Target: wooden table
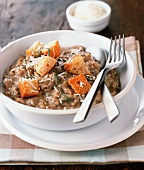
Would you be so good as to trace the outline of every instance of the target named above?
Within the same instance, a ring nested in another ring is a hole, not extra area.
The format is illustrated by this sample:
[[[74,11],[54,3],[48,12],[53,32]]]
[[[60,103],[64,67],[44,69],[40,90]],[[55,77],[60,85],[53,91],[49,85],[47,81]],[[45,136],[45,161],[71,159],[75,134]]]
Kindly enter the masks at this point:
[[[16,0],[18,1],[12,0],[0,0],[0,44],[2,47],[14,40],[19,38],[30,34],[44,31],[57,30],[67,30],[71,29],[68,24],[65,14],[65,9],[66,11],[66,7],[77,0]],[[144,7],[144,0],[103,0],[111,5],[112,11],[112,15],[109,26],[98,34],[108,37],[112,37],[120,35],[125,34],[125,36],[135,36],[140,42],[142,62],[143,70],[144,68],[144,11],[143,13]],[[26,166],[22,167],[18,166],[1,166],[0,169],[48,169],[48,170],[52,169],[56,169],[63,170],[61,169],[71,170],[75,169],[80,170],[86,170],[84,169],[93,170],[116,169],[126,170],[129,169],[138,170],[144,169],[144,163],[126,163],[128,164],[104,165],[62,165],[40,166]]]

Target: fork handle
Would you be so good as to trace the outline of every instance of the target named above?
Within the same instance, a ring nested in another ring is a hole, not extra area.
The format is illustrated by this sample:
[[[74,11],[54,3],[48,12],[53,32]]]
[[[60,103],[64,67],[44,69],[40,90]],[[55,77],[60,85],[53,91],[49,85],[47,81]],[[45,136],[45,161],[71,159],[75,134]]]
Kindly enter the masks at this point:
[[[118,113],[120,113],[118,108],[109,90],[106,85],[105,83],[103,86],[102,93],[102,97],[104,105],[106,111],[107,117],[110,123],[111,122],[120,114]]]
[[[98,91],[100,86],[104,80],[105,74],[106,69],[102,69],[99,73],[96,79],[87,95],[78,111],[75,116],[73,120],[74,124],[75,123],[81,122],[85,120],[87,116],[91,106],[96,94],[97,94]]]

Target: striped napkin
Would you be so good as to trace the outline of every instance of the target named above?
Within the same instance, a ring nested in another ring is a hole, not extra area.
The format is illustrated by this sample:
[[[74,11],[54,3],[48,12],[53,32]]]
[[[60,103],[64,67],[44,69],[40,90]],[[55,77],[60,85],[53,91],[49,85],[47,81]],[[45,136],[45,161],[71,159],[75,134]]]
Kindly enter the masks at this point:
[[[20,139],[14,135],[8,130],[5,127],[1,121],[0,122],[0,165],[13,164],[19,164],[23,165],[28,164],[37,164],[35,165],[42,164],[72,164],[76,163],[99,164],[118,163],[129,162],[144,161],[144,127],[142,127],[139,131],[129,138],[115,145],[105,148],[96,150],[79,152],[67,152],[57,151],[41,148],[28,143]],[[126,47],[126,49],[134,59],[135,60],[140,74],[143,75],[140,54],[140,48],[139,41],[134,38],[136,37],[132,36],[130,37],[126,37],[125,41]],[[2,114],[1,111],[0,114]]]
[[[141,60],[140,49],[140,45],[138,40],[136,40],[134,36],[129,36],[131,37],[126,37],[125,40],[125,48],[128,53],[129,51],[129,53],[134,59],[136,63],[138,70],[139,74],[143,76],[143,73]]]

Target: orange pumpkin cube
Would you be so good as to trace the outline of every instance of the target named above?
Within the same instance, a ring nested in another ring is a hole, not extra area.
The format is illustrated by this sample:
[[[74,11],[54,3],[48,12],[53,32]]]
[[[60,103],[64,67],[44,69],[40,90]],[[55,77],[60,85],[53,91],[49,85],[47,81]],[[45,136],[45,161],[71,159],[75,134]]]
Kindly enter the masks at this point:
[[[32,56],[36,57],[36,56],[40,55],[41,51],[41,49],[43,46],[43,44],[41,42],[37,41],[35,42],[34,42],[30,48],[26,50],[26,56]]]
[[[36,69],[36,72],[42,76],[43,76],[49,72],[54,66],[56,64],[57,60],[49,56],[45,56],[37,63],[39,64],[35,64],[34,68]]]
[[[38,80],[34,79],[26,79],[24,78],[20,80],[19,85],[20,94],[22,98],[32,97],[33,96],[37,96],[39,93],[39,85]]]
[[[68,80],[69,85],[73,88],[76,93],[82,95],[88,93],[91,87],[91,86],[85,77],[84,74],[80,73],[82,74],[80,74],[77,76],[73,77]]]
[[[52,41],[45,45],[43,49],[42,47],[42,51],[41,49],[43,55],[48,55],[54,58],[60,57],[59,56],[61,52],[61,48],[59,43],[58,40],[53,40],[55,41]]]
[[[82,56],[80,55],[76,55],[72,57],[69,61],[64,64],[64,69],[74,74],[81,74],[79,73],[88,74],[89,76],[90,72],[88,69],[85,65],[85,63]]]

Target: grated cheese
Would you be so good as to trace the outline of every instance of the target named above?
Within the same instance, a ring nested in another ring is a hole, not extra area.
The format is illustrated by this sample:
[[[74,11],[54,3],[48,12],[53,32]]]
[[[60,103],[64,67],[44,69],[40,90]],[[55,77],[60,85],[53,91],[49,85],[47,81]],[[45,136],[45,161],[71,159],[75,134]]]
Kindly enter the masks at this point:
[[[36,90],[31,90],[31,92],[35,92],[34,93],[38,91]]]
[[[63,103],[61,99],[59,98],[60,103],[62,104]]]
[[[30,77],[30,73],[29,69],[27,70],[28,76],[29,77]]]
[[[63,72],[59,74],[58,75],[58,76],[62,76],[63,74],[67,74],[67,72]]]
[[[105,15],[106,13],[106,12],[103,8],[96,4],[91,2],[86,2],[88,3],[84,3],[77,5],[77,6],[74,11],[73,16],[79,19],[86,20],[96,20]]]
[[[51,78],[47,78],[47,79],[40,80],[39,82],[44,82],[49,80],[52,81],[52,79]]]
[[[37,90],[37,89],[30,80],[26,78],[22,78],[21,81],[27,81],[27,83],[31,86],[32,86],[33,89]]]
[[[73,94],[79,97],[81,103],[84,101],[83,97],[79,94]]]
[[[30,56],[29,61],[30,62],[26,64],[26,68],[28,68],[34,66],[35,64],[39,64],[38,63],[42,58],[43,60],[44,55],[40,56],[42,57],[35,58],[32,56]]]
[[[84,82],[80,82],[80,87],[84,88],[83,87],[83,86],[85,83]]]
[[[54,85],[54,89],[59,92],[59,91]]]
[[[46,98],[47,100],[52,102],[53,103],[54,103],[54,99],[50,97],[47,96]]]
[[[53,52],[54,56],[55,56],[55,50],[53,46],[53,43],[52,42],[46,45],[44,45],[45,48],[49,48],[50,50],[50,47]]]
[[[79,49],[71,49],[71,53],[77,54],[81,51]]]

